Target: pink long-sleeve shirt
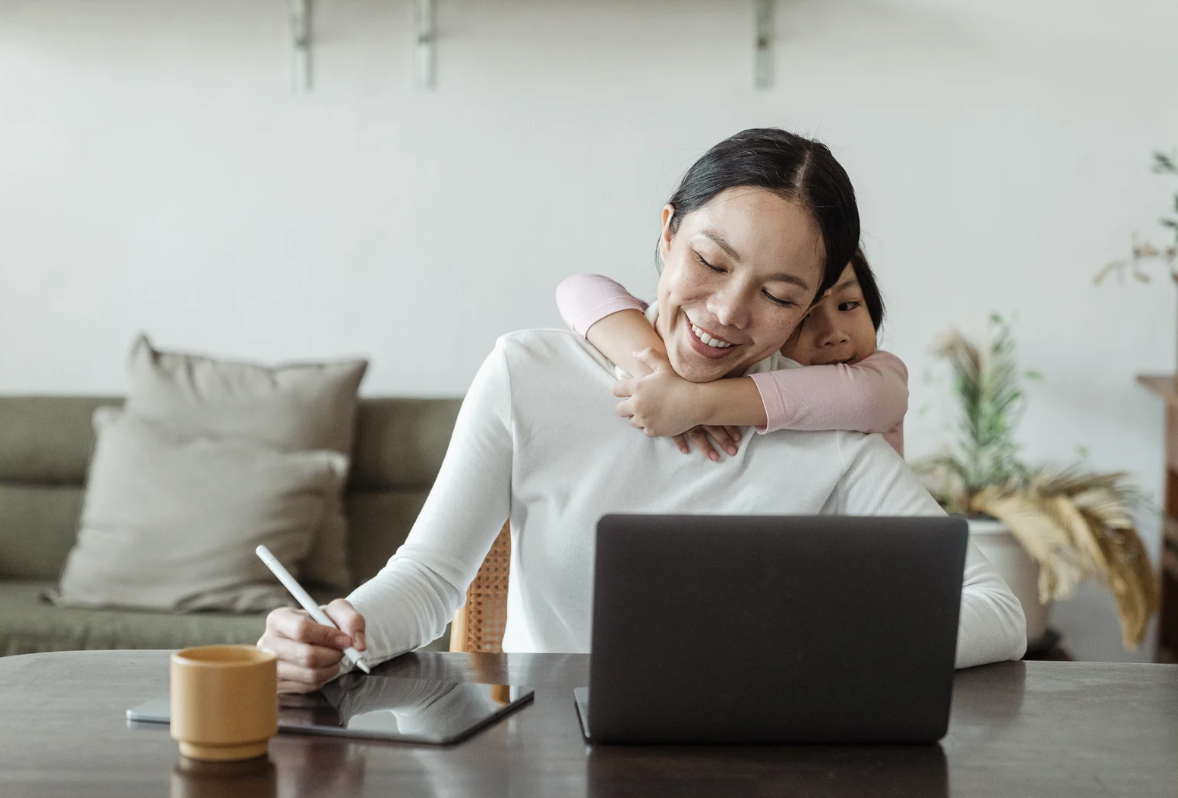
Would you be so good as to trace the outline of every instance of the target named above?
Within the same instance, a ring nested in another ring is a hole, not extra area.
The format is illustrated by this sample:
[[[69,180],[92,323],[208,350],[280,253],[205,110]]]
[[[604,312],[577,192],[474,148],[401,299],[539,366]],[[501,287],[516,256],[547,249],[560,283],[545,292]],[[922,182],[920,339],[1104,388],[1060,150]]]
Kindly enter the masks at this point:
[[[878,432],[903,457],[903,421],[908,405],[907,369],[899,357],[879,350],[857,363],[783,369],[751,375],[764,403],[768,423],[758,432],[770,432],[781,429],[806,430],[845,430],[869,433]],[[592,325],[604,317],[623,310],[645,311],[648,305],[630,294],[622,285],[602,275],[575,275],[564,280],[557,288],[556,297],[559,310],[567,325],[584,337]]]

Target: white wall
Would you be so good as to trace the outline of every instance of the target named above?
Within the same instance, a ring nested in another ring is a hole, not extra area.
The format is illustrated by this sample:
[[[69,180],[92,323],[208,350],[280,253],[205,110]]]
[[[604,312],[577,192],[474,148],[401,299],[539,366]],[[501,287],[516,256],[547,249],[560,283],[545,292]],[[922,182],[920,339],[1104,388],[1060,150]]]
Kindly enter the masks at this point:
[[[1028,456],[1066,460],[1083,444],[1097,467],[1128,470],[1160,498],[1162,406],[1133,383],[1135,373],[1173,370],[1177,334],[1173,285],[1093,287],[1091,275],[1125,250],[1131,230],[1149,231],[1167,200],[1166,183],[1147,170],[1152,149],[1178,145],[1174,84],[1178,7],[1170,0],[959,0],[951,10],[937,0],[779,0],[776,88],[764,93],[751,89],[751,5],[746,2],[626,0],[439,0],[438,87],[430,94],[411,88],[411,8],[407,0],[316,0],[316,88],[308,97],[287,92],[287,37],[282,0],[0,0],[0,392],[117,392],[123,390],[122,362],[133,333],[147,329],[160,344],[267,361],[362,353],[373,358],[367,394],[460,395],[496,336],[513,328],[557,325],[552,289],[567,273],[602,271],[649,295],[656,284],[651,258],[660,207],[687,166],[714,142],[746,126],[777,125],[826,139],[847,166],[860,194],[866,245],[891,303],[885,344],[908,361],[913,376],[909,452],[926,454],[942,439],[937,415],[916,412],[942,395],[925,381],[932,337],[953,322],[978,330],[991,310],[1018,314],[1022,362],[1043,371],[1022,430]],[[1054,614],[1071,647],[1084,658],[1125,658],[1106,593],[1093,587]],[[1158,525],[1147,517],[1143,530],[1156,550]]]

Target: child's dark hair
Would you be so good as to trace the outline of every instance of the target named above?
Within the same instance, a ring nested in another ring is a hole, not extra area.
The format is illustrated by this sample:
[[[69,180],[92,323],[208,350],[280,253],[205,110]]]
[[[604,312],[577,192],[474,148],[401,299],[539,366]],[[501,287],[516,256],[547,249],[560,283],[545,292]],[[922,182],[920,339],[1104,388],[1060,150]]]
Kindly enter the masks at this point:
[[[874,328],[878,332],[882,324],[885,313],[884,303],[872,270],[861,247],[857,247],[849,261],[862,293],[864,303],[870,315]]]

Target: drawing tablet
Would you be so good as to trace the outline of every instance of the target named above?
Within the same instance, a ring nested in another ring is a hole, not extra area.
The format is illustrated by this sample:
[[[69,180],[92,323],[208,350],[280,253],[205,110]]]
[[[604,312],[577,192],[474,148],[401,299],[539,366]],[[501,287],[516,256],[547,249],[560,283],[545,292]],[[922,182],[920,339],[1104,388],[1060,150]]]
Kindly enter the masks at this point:
[[[312,734],[434,744],[450,744],[462,740],[530,701],[533,696],[533,688],[513,685],[492,685],[467,682],[441,682],[374,675],[348,674],[324,687],[321,691],[304,696],[280,695],[278,723],[280,733]],[[170,716],[169,698],[152,699],[127,711],[127,720],[133,724],[167,724]]]

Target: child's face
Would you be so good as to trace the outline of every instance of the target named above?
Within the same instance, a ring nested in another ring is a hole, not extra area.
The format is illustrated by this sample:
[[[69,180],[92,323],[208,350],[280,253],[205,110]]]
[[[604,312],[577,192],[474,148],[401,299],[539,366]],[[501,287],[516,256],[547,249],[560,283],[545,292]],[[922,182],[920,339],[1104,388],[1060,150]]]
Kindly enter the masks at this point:
[[[855,364],[874,353],[876,348],[876,332],[852,267],[848,265],[833,288],[815,304],[794,335],[781,351],[786,356],[804,365]]]

